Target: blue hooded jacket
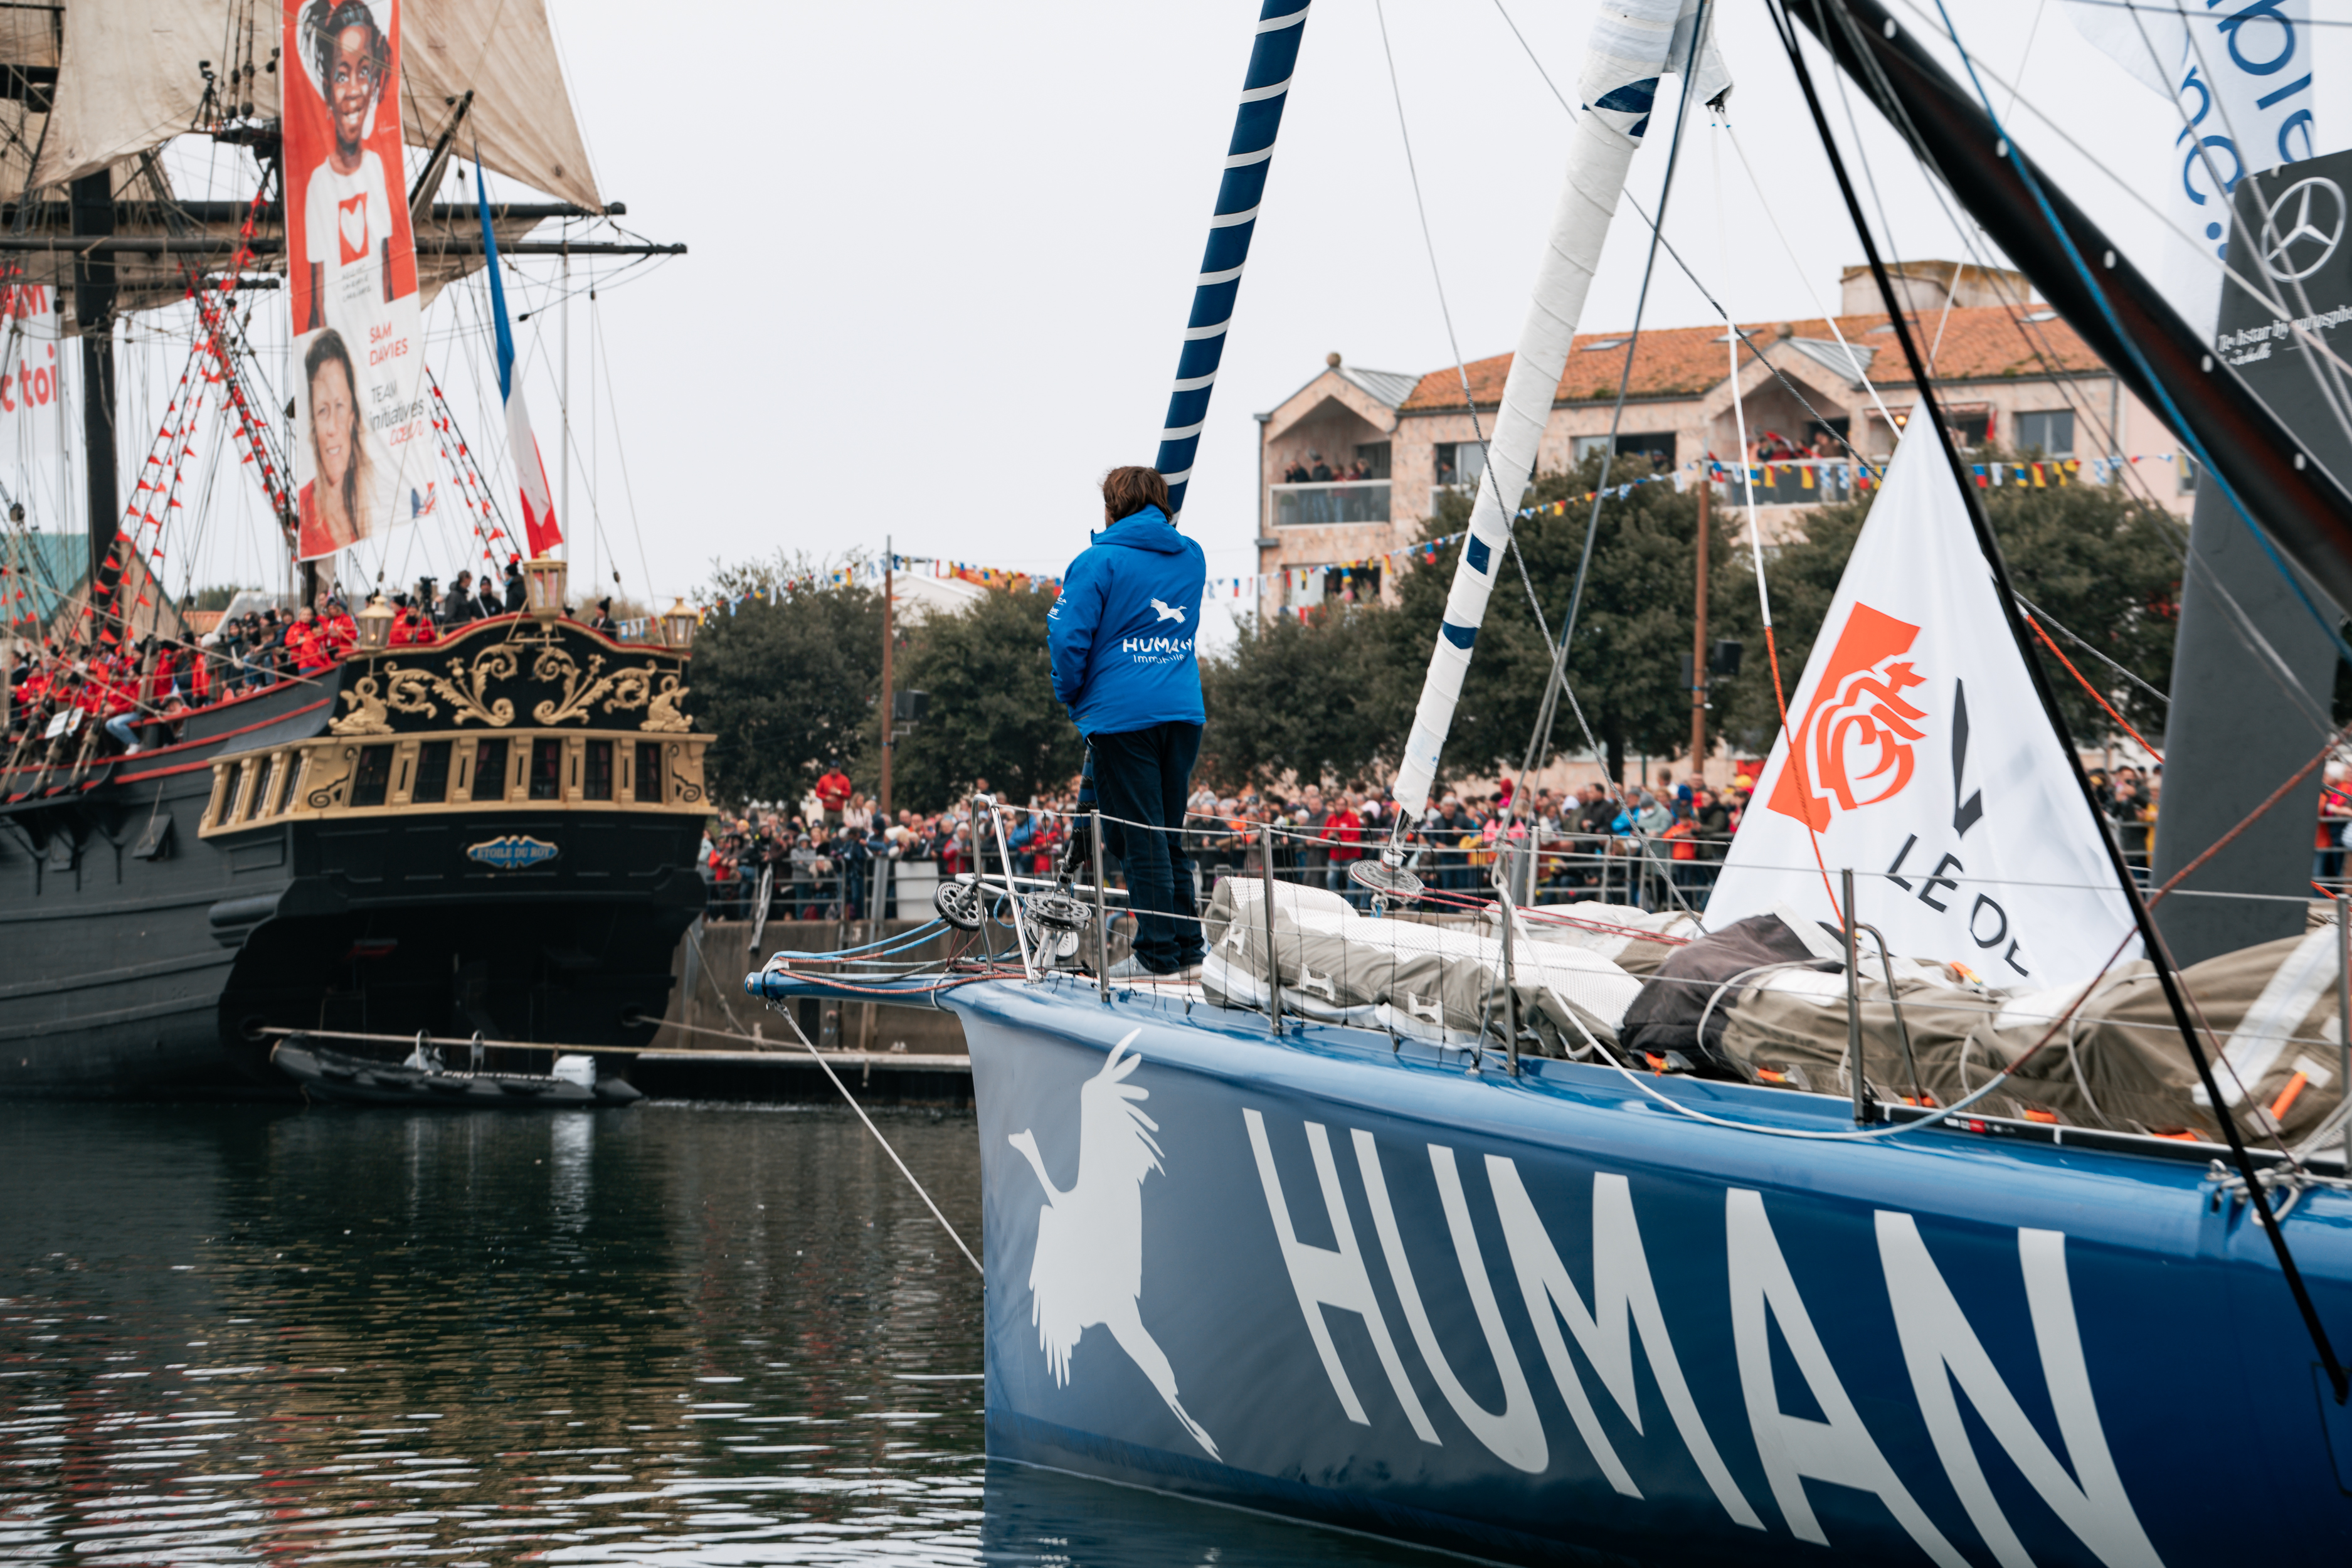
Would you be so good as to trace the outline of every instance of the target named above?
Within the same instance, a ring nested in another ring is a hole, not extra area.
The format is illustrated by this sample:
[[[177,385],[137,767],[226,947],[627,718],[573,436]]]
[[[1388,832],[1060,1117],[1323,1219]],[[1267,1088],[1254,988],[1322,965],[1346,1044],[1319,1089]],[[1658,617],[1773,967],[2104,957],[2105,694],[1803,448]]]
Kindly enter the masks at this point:
[[[1157,506],[1149,506],[1102,531],[1066,572],[1061,595],[1049,616],[1049,645],[1055,698],[1068,706],[1078,729],[1087,735],[1139,731],[1163,722],[1204,722],[1194,642],[1205,583],[1205,557],[1198,543],[1180,533]]]

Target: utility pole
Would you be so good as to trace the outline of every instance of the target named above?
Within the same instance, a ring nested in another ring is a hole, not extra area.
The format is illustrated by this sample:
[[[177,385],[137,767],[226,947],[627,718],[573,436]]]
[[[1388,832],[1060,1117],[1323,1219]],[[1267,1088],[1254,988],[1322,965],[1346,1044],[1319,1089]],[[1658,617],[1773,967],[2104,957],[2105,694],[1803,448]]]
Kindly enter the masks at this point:
[[[885,590],[880,708],[882,753],[880,765],[879,806],[887,826],[892,816],[892,762],[896,741],[893,677],[894,630],[893,622],[894,573],[895,560],[890,537],[886,535],[885,569]]]
[[[1703,778],[1706,751],[1706,700],[1708,689],[1707,646],[1707,601],[1712,479],[1703,477],[1697,493],[1696,569],[1694,651],[1692,660],[1691,752],[1693,771]]]

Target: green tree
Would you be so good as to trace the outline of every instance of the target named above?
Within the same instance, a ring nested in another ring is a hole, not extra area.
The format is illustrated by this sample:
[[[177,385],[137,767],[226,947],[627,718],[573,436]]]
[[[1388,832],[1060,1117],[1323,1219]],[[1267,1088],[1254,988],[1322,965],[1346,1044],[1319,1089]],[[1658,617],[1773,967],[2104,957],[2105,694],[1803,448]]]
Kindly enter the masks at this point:
[[[1231,650],[1202,659],[1201,673],[1207,717],[1201,765],[1202,776],[1231,784],[1272,784],[1289,772],[1303,783],[1348,782],[1370,775],[1402,740],[1391,724],[1391,680],[1380,668],[1390,641],[1381,619],[1391,613],[1376,605],[1321,607],[1303,618],[1281,614],[1245,620]]]
[[[713,799],[736,805],[752,800],[797,801],[829,761],[836,757],[855,768],[870,733],[881,658],[883,600],[879,593],[851,585],[782,592],[775,584],[807,573],[792,569],[803,562],[715,568],[714,588],[735,609],[717,614],[702,627],[694,648],[691,711],[715,738],[705,760]],[[759,584],[767,596],[739,602],[726,590]]]
[[[895,688],[929,693],[927,715],[897,747],[894,761],[894,805],[938,810],[984,777],[994,790],[1016,803],[1064,784],[1083,766],[1083,744],[1063,705],[1054,700],[1045,630],[1054,598],[1044,593],[992,591],[954,613],[929,615],[908,627],[893,671]],[[861,779],[878,775],[878,759],[859,771]],[[868,723],[869,744],[878,725]]]
[[[1677,754],[1687,746],[1690,707],[1679,671],[1693,641],[1697,500],[1666,484],[1632,484],[1652,472],[1643,459],[1619,458],[1611,467],[1611,494],[1601,506],[1591,563],[1565,673],[1613,777],[1622,779],[1628,753]],[[1517,566],[1506,552],[1493,563],[1494,585],[1444,755],[1449,775],[1517,766],[1525,756],[1549,676],[1550,652],[1534,620]],[[1592,510],[1585,496],[1600,479],[1597,455],[1570,472],[1540,475],[1525,504],[1569,501],[1565,513],[1519,521],[1515,532],[1552,637],[1559,635]],[[1401,743],[1435,639],[1461,544],[1446,548],[1435,564],[1415,564],[1402,578],[1386,667],[1392,676],[1386,713],[1392,744]],[[1423,531],[1424,541],[1460,531],[1467,527],[1469,500],[1449,494]],[[1564,699],[1551,728],[1551,753],[1582,750],[1583,735]],[[1712,547],[1718,558],[1730,551],[1730,530],[1718,518]]]
[[[2185,531],[2168,512],[2115,486],[2079,484],[2038,489],[2011,486],[1980,492],[2018,593],[2054,620],[2050,635],[2069,660],[2139,732],[2160,744],[2165,704],[2068,637],[2074,633],[2158,692],[2168,689],[2176,631]],[[1872,501],[1866,496],[1801,515],[1793,534],[1768,552],[1766,573],[1784,689],[1791,699]],[[1748,557],[1744,548],[1718,566],[1711,603],[1723,607],[1722,636],[1743,638],[1749,655],[1738,679],[1718,683],[1712,697],[1723,731],[1755,755],[1769,748],[1779,722]],[[2037,637],[2033,648],[2073,734],[2086,745],[2121,733],[2116,722]],[[1982,453],[1984,459],[2014,460],[2000,453]]]

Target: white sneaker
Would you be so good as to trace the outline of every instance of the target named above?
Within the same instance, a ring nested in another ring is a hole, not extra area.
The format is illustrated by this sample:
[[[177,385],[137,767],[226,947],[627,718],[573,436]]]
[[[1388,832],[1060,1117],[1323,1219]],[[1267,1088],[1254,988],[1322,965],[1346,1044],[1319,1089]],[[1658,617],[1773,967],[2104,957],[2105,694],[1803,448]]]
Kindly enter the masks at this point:
[[[1148,968],[1139,958],[1131,954],[1112,966],[1106,978],[1114,983],[1152,982],[1189,978],[1182,971],[1162,973]],[[1197,969],[1192,974],[1197,975]]]

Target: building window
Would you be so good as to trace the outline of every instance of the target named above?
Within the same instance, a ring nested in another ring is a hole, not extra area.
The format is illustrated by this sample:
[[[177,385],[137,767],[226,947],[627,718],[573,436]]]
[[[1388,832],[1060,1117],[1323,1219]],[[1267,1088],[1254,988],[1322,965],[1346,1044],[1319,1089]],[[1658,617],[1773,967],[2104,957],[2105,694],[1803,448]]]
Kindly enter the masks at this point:
[[[610,802],[614,797],[614,743],[609,741],[591,740],[585,743],[583,773],[581,792],[583,799]]]
[[[1677,448],[1675,433],[1671,432],[1622,433],[1615,439],[1614,450],[1617,457],[1643,456],[1661,470],[1674,467]],[[1610,438],[1605,436],[1584,436],[1573,437],[1571,458],[1580,465],[1589,458],[1610,446]]]
[[[1368,478],[1379,480],[1386,480],[1391,478],[1391,444],[1387,441],[1357,444],[1354,449],[1356,459],[1368,468]]]
[[[563,742],[560,740],[547,739],[531,742],[529,797],[533,800],[560,800],[562,796],[562,778]]]
[[[2074,413],[2071,410],[2021,412],[2016,416],[2016,447],[2020,451],[2039,450],[2044,457],[2058,458],[2071,457],[2074,449]]]
[[[351,804],[355,807],[383,806],[387,798],[391,775],[394,748],[388,745],[362,747],[352,790]]]
[[[634,784],[635,798],[640,803],[661,804],[665,796],[659,742],[641,742],[636,743]]]
[[[478,742],[470,798],[476,802],[492,802],[505,799],[508,791],[507,773],[509,760],[509,741],[485,739]]]
[[[1485,447],[1477,442],[1439,443],[1434,447],[1434,482],[1440,486],[1475,487],[1483,476],[1486,456]]]
[[[2195,459],[2186,450],[2179,453],[2176,465],[2179,474],[2178,488],[2180,494],[2193,494],[2197,489],[2200,468]]]
[[[446,741],[423,742],[419,751],[411,801],[420,804],[439,804],[446,800],[453,742]]]

